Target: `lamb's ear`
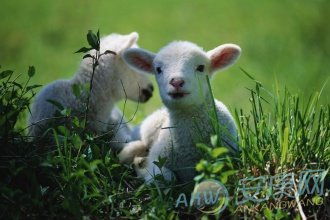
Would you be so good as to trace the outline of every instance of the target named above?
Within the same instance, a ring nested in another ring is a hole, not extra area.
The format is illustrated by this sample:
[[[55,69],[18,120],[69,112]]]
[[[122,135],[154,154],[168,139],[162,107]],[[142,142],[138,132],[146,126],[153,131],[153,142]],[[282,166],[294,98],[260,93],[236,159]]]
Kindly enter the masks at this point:
[[[138,71],[148,73],[153,73],[153,61],[155,57],[155,54],[146,50],[145,50],[138,48],[131,48],[126,50],[125,50],[123,54],[123,58],[126,63],[133,68]]]
[[[137,32],[133,32],[127,35],[126,36],[126,42],[122,45],[121,50],[122,51],[126,49],[130,48],[135,44],[137,43],[139,36]]]
[[[207,52],[207,54],[211,62],[211,72],[213,72],[217,70],[222,70],[234,64],[239,57],[241,53],[241,49],[238,45],[232,44],[224,44],[219,46],[214,49]]]

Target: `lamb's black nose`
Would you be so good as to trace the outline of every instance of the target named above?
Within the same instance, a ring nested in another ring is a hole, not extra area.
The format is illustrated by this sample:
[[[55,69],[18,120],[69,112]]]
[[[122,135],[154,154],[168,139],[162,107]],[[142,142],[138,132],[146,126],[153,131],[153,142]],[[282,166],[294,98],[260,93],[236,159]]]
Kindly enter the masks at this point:
[[[152,89],[151,91],[147,89],[142,89],[142,93],[143,97],[141,101],[145,102],[149,100],[152,96]]]

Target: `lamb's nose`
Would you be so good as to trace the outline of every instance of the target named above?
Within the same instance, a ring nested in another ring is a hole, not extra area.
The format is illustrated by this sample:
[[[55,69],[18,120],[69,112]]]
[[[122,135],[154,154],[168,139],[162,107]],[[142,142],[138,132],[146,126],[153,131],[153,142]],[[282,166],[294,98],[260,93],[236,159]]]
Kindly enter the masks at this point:
[[[181,78],[172,78],[170,82],[170,83],[174,88],[179,89],[181,87],[183,87],[184,83],[185,83],[183,79]]]
[[[142,89],[142,93],[144,97],[142,101],[143,102],[145,102],[149,100],[152,96],[152,91],[146,89]]]

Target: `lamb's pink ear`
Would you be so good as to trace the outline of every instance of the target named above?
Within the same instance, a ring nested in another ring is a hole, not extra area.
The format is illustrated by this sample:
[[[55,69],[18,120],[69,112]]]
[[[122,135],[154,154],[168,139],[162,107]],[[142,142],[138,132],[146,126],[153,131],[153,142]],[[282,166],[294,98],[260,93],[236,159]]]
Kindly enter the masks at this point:
[[[155,54],[146,50],[145,50],[138,48],[131,48],[124,51],[123,56],[124,61],[131,67],[138,71],[148,73],[153,73],[153,61],[155,57]]]
[[[234,64],[239,57],[241,53],[241,49],[238,45],[232,44],[224,44],[219,46],[214,49],[207,52],[207,54],[211,62],[211,72],[217,71],[218,70],[222,70]]]

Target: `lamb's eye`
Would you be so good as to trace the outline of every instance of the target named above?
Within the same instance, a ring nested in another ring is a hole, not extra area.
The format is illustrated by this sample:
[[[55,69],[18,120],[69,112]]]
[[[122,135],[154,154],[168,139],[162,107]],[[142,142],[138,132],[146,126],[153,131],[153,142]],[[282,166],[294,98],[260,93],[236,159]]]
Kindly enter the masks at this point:
[[[204,72],[205,65],[204,67],[204,65],[200,65],[195,69],[200,72]]]
[[[162,73],[162,71],[161,67],[157,67],[156,70],[158,74]]]

